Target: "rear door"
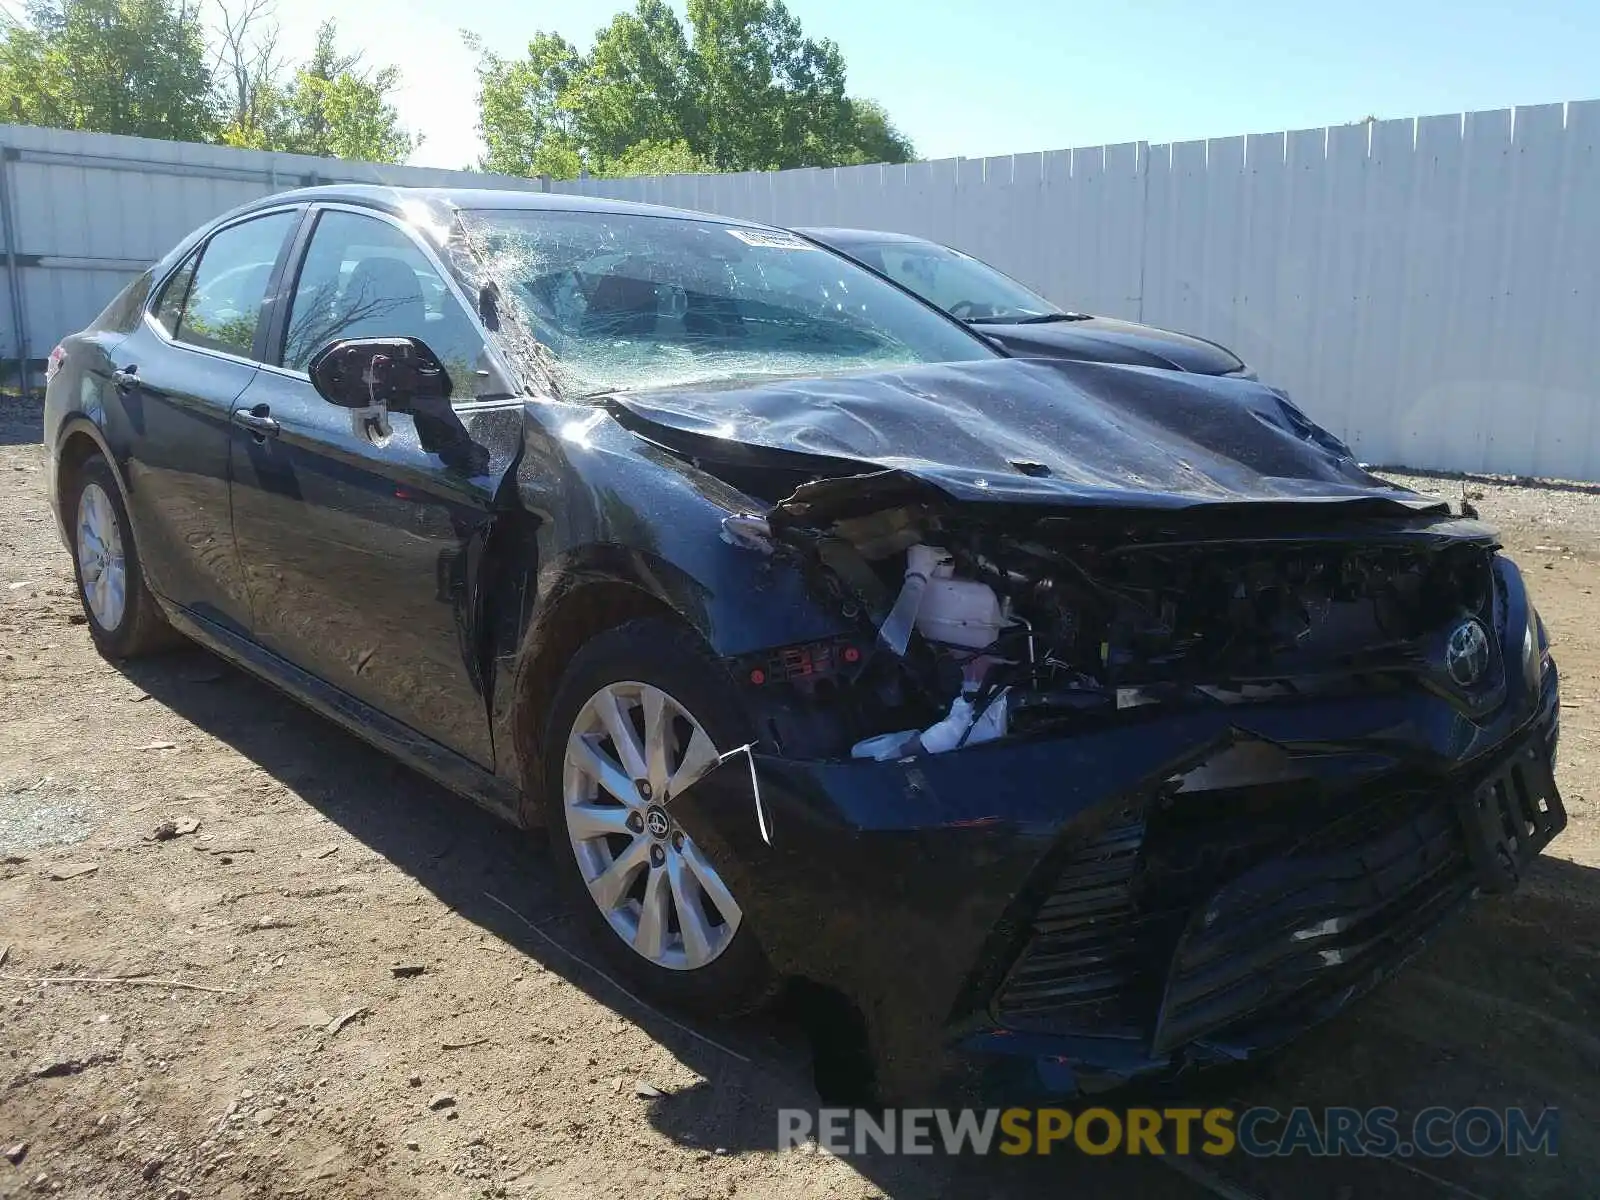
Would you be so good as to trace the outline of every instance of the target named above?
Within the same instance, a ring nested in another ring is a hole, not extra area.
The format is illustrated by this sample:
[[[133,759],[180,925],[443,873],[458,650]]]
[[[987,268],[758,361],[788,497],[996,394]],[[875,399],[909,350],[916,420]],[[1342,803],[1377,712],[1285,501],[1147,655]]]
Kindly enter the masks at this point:
[[[112,443],[129,447],[124,466],[130,513],[145,573],[154,591],[199,615],[240,631],[248,626],[249,610],[230,526],[228,482],[230,412],[255,374],[264,303],[285,260],[289,237],[300,219],[301,209],[290,208],[244,218],[221,228],[188,255],[158,286],[138,327],[109,351],[112,390],[105,411]]]
[[[454,386],[452,419],[463,433],[486,396],[505,392],[480,332],[435,259],[399,221],[372,211],[327,205],[317,210],[289,283],[278,347],[239,403],[258,427],[235,427],[232,453],[234,526],[252,604],[254,638],[268,649],[483,766],[493,765],[487,716],[471,635],[475,600],[469,563],[481,548],[496,488],[520,439],[503,439],[499,451],[465,441],[441,448],[437,432],[405,414],[390,414],[388,435],[319,398],[305,371],[315,353],[333,341],[355,337],[421,337],[445,364]]]

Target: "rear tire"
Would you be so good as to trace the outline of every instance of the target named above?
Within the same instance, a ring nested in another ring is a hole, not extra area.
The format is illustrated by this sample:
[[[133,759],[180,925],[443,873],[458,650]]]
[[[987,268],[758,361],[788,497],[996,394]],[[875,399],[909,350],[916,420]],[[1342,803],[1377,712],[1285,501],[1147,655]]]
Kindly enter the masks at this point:
[[[183,640],[170,626],[146,584],[128,516],[113,471],[103,456],[95,453],[82,462],[72,474],[62,494],[62,517],[71,539],[75,577],[88,628],[97,650],[108,659],[133,658],[172,648]]]
[[[546,824],[557,874],[585,929],[619,971],[649,998],[713,1017],[735,1017],[763,1006],[775,993],[775,980],[753,930],[715,867],[659,801],[715,762],[716,755],[750,741],[736,691],[726,673],[692,633],[671,621],[654,618],[630,622],[597,635],[574,655],[554,696],[544,742]],[[619,751],[616,732],[631,743]]]

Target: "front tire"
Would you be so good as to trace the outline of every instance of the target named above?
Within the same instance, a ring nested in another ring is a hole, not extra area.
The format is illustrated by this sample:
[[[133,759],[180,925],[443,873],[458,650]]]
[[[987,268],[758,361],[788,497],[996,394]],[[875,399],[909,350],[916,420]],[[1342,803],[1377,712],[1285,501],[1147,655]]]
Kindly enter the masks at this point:
[[[144,580],[130,524],[114,474],[103,456],[96,454],[86,459],[72,474],[62,497],[64,523],[71,532],[75,577],[88,628],[98,651],[109,659],[132,658],[170,648],[181,640],[166,620]]]
[[[750,740],[731,680],[691,633],[668,620],[650,619],[630,622],[596,636],[574,656],[555,694],[544,743],[545,795],[550,843],[559,876],[588,932],[622,973],[651,998],[714,1017],[736,1016],[759,1007],[774,993],[773,975],[737,900],[703,850],[676,824],[670,798],[716,765],[719,755]]]

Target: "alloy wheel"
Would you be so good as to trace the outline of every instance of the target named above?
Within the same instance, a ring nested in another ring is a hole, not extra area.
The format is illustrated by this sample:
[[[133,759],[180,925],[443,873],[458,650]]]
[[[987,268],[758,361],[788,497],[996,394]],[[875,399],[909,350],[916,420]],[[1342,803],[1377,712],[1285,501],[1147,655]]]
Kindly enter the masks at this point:
[[[718,750],[695,716],[665,691],[644,683],[622,681],[600,688],[579,711],[566,741],[563,777],[563,811],[574,855],[590,896],[615,933],[639,955],[661,968],[684,971],[703,967],[719,957],[732,942],[741,921],[741,910],[715,869],[678,824],[670,801],[719,762]]]
[[[123,620],[127,601],[127,573],[121,532],[111,500],[100,483],[90,482],[83,489],[79,497],[77,520],[77,554],[84,599],[97,624],[107,632],[116,630]]]

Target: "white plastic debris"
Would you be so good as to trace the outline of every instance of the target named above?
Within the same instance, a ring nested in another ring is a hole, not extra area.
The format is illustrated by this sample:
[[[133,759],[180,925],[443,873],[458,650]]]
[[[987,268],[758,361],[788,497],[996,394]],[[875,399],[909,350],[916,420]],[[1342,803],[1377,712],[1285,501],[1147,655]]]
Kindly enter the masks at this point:
[[[970,746],[1004,737],[1008,731],[1008,712],[1009,688],[1001,690],[990,699],[982,710],[975,716],[962,744]]]
[[[958,696],[953,702],[949,712],[943,719],[921,732],[916,740],[924,753],[935,754],[944,753],[957,747],[971,727],[974,715],[972,702],[966,696]]]
[[[771,847],[772,843],[771,825],[760,792],[759,783],[753,751],[755,743],[748,743],[720,755],[717,760],[719,765],[740,754],[744,754],[747,758],[749,766],[749,775],[758,830],[765,844]]]
[[[852,758],[871,759],[877,761],[887,761],[916,754],[917,730],[905,730],[875,736],[856,743],[852,748]]]
[[[907,563],[902,589],[879,631],[879,641],[898,656],[903,656],[909,644],[910,634],[916,622],[923,594],[928,584],[929,578],[939,562],[948,556],[944,550],[919,544],[910,547],[907,552]]]
[[[944,718],[922,731],[908,730],[879,735],[863,740],[852,747],[852,758],[886,761],[922,754],[938,754],[1004,737],[1007,731],[1007,690],[1003,690],[989,701],[981,712],[975,712],[974,702],[965,695],[956,697]]]

